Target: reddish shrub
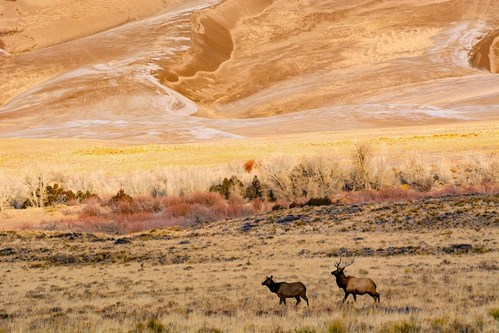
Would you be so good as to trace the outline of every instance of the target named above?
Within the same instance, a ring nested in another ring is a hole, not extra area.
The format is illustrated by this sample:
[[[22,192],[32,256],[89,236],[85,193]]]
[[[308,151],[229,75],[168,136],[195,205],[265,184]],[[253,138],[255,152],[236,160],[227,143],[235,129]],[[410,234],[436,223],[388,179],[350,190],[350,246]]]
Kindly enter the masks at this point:
[[[259,198],[252,200],[250,203],[252,207],[252,210],[256,213],[264,212],[265,211],[269,211],[273,205]]]
[[[80,218],[95,217],[107,215],[110,212],[106,208],[102,206],[96,201],[92,201],[85,204],[80,214],[79,215]]]
[[[195,192],[189,195],[184,197],[186,201],[187,202],[191,204],[198,204],[206,206],[213,206],[218,203],[224,200],[220,194],[219,193],[211,192],[202,192],[198,191],[200,192]]]
[[[256,164],[255,160],[253,159],[246,161],[243,166],[244,170],[248,173],[252,173],[250,172],[255,168]]]

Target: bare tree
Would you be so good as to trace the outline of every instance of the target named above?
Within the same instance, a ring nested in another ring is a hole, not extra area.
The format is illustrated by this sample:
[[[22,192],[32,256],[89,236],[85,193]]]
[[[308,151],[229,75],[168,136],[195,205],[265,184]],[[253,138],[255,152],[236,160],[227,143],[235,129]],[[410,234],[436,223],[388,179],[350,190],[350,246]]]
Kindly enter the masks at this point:
[[[42,166],[38,166],[38,167],[30,169],[26,171],[27,175],[24,179],[24,184],[27,191],[27,199],[32,207],[44,207],[47,197],[46,188],[50,183],[53,179],[53,173],[48,170],[48,168]]]
[[[6,175],[5,173],[1,172],[0,175],[0,212],[3,212],[5,208],[9,206],[10,201],[14,198],[17,192],[17,188],[15,180]]]
[[[355,144],[352,153],[352,160],[353,166],[351,175],[352,181],[352,186],[354,190],[370,189],[372,188],[371,179],[370,168],[370,164],[372,156],[372,149],[371,145],[367,142],[359,142]]]
[[[343,180],[343,175],[338,163],[331,156],[319,155],[320,156],[315,156],[303,158],[294,168],[291,177],[290,175],[295,190],[293,194],[298,195],[299,189],[306,197],[320,197],[331,196],[337,188],[339,183]]]
[[[295,165],[295,161],[286,157],[281,156],[279,157],[275,157],[266,161],[259,163],[262,174],[262,178],[270,187],[277,198],[293,199],[292,183],[290,179],[290,175]]]

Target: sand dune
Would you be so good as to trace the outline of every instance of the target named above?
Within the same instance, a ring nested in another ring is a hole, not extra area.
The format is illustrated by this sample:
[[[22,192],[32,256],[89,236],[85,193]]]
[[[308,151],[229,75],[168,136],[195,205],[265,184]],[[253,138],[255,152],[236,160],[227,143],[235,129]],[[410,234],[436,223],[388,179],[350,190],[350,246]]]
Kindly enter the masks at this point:
[[[104,1],[94,0],[77,1],[57,0],[10,0],[0,2],[0,39],[3,44],[2,48],[11,53],[21,53],[43,48],[97,33],[128,22],[135,21],[154,15],[160,12],[169,10],[181,3],[181,0],[151,0],[131,1],[109,0]]]
[[[390,0],[254,0],[127,1],[107,1],[19,0],[1,2],[0,10],[0,137],[75,137],[134,141],[178,142],[247,136],[256,137],[272,134],[384,127],[499,118],[499,64],[499,0]]]
[[[317,1],[277,1],[263,12],[241,21],[232,31],[234,46],[232,57],[215,71],[200,72],[195,76],[181,77],[172,87],[203,106],[207,115],[214,114],[224,117],[248,117],[285,113],[328,105],[361,103],[395,87],[419,85],[437,79],[459,77],[472,74],[465,61],[467,52],[481,35],[496,24],[499,2],[495,1],[434,1],[351,1],[347,2]],[[270,90],[271,98],[259,98],[264,90]],[[274,94],[274,88],[281,90],[284,94]],[[227,3],[242,3],[237,0],[231,0]],[[241,103],[241,98],[247,98],[245,103]]]

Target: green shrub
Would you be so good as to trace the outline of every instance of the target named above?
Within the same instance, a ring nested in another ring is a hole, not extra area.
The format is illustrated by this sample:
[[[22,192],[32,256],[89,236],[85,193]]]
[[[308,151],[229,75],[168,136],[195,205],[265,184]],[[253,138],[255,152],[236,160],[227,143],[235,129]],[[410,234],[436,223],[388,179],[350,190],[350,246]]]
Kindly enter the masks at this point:
[[[159,333],[166,332],[165,326],[158,320],[154,318],[152,318],[148,320],[146,325],[147,327],[148,328],[155,333]]]
[[[130,333],[164,333],[171,332],[171,330],[166,327],[159,320],[155,318],[152,318],[144,322],[137,324],[135,329],[129,332]]]
[[[252,200],[255,199],[264,197],[263,196],[263,191],[262,186],[258,177],[258,176],[255,175],[251,183],[246,189],[244,194],[244,198]]]
[[[334,321],[328,325],[326,332],[329,333],[343,333],[347,332],[346,328],[342,321],[338,320],[336,320]]]
[[[431,322],[431,331],[437,333],[442,333],[446,332],[446,328],[448,323],[448,319],[444,317],[437,317],[439,318],[434,318]]]
[[[495,320],[499,321],[499,308],[493,308],[491,309],[490,309],[488,313],[489,313],[489,315],[493,317]]]
[[[241,195],[244,187],[243,183],[234,175],[229,179],[225,178],[224,179],[221,184],[216,185],[212,185],[209,189],[210,192],[216,192],[221,194],[225,199],[229,199],[229,197],[233,194],[237,194]]]
[[[66,204],[72,201],[77,201],[82,202],[89,199],[94,198],[98,199],[98,196],[92,193],[87,190],[86,192],[78,191],[75,193],[70,190],[66,190],[62,185],[56,184],[46,186],[44,191],[37,189],[33,195],[33,198],[27,200],[23,203],[22,208],[26,208],[36,206],[36,201],[43,206],[51,206],[59,204]]]
[[[332,203],[331,199],[328,197],[324,197],[320,198],[313,198],[309,199],[305,205],[310,206],[318,206],[331,205]]]
[[[122,189],[120,189],[117,193],[117,194],[112,197],[109,202],[111,204],[129,204],[133,202],[133,198],[130,195],[126,194],[124,190]]]
[[[315,333],[317,332],[315,328],[307,326],[303,327],[301,327],[296,329],[295,332],[298,333]]]

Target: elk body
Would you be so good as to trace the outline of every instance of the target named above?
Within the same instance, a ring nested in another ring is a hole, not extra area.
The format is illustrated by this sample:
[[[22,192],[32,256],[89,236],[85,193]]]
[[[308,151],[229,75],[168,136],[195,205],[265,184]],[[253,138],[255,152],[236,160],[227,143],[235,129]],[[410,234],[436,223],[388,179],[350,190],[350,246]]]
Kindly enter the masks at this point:
[[[372,279],[368,278],[357,278],[350,276],[346,276],[344,273],[344,269],[349,265],[353,264],[353,260],[348,264],[342,267],[341,266],[341,257],[339,262],[335,264],[336,270],[331,272],[332,275],[336,277],[336,282],[339,288],[343,289],[345,294],[343,301],[343,304],[351,293],[356,302],[356,295],[360,295],[369,294],[373,298],[375,302],[380,302],[380,294],[376,290],[376,284]]]
[[[310,304],[306,295],[306,288],[304,284],[300,282],[287,283],[285,282],[273,282],[273,276],[269,276],[271,277],[266,277],[266,280],[262,282],[262,285],[267,286],[272,293],[276,293],[280,300],[279,304],[286,303],[286,298],[295,298],[297,302],[296,302],[295,306],[299,304],[301,301],[300,297],[304,299],[307,303],[307,307]]]

